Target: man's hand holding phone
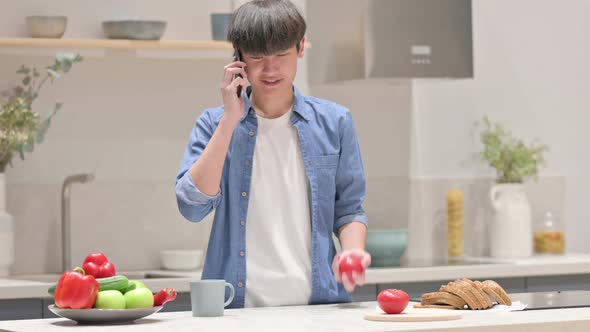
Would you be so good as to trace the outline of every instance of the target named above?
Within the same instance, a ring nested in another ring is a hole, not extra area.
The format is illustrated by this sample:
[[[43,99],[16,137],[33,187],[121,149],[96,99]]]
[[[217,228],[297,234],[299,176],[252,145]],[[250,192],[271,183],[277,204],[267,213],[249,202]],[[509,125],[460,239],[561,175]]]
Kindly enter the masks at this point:
[[[244,69],[246,63],[242,62],[241,59],[240,52],[236,51],[234,54],[234,61],[224,67],[224,77],[221,85],[221,89],[224,107],[224,115],[237,122],[240,118],[243,112],[245,106],[243,98],[241,98],[241,92],[244,87],[245,89],[247,85],[246,83],[247,75]]]

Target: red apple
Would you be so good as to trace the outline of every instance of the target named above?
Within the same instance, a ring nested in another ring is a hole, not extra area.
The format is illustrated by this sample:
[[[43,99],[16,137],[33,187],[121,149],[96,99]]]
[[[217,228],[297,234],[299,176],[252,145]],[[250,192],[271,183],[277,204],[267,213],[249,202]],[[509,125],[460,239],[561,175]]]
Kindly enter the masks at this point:
[[[398,314],[402,312],[407,306],[409,302],[409,295],[405,291],[396,289],[387,289],[380,292],[377,299],[379,307],[387,314]]]

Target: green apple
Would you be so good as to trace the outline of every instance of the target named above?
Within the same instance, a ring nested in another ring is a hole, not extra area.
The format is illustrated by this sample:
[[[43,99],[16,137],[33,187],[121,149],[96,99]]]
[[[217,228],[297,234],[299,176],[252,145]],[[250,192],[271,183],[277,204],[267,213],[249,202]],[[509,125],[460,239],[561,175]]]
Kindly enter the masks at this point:
[[[137,288],[133,290],[126,292],[124,296],[126,307],[127,309],[153,307],[154,297],[152,293],[149,289],[144,287],[145,288]]]
[[[136,286],[135,285],[136,290],[138,288],[147,288],[145,284],[143,282],[136,280],[131,280],[131,282],[133,282]]]
[[[95,303],[95,308],[102,309],[126,309],[126,299],[120,291],[116,290],[106,290],[98,292]]]

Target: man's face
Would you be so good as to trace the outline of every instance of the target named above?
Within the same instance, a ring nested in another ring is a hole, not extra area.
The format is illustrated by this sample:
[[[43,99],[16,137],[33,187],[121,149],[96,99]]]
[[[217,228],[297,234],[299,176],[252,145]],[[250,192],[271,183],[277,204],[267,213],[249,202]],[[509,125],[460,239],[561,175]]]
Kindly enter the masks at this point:
[[[244,68],[248,75],[248,80],[252,86],[253,90],[257,93],[271,94],[292,89],[292,84],[295,78],[297,69],[297,59],[303,57],[304,50],[302,41],[298,52],[295,46],[283,51],[270,55],[262,55],[243,53],[243,61],[248,65]]]

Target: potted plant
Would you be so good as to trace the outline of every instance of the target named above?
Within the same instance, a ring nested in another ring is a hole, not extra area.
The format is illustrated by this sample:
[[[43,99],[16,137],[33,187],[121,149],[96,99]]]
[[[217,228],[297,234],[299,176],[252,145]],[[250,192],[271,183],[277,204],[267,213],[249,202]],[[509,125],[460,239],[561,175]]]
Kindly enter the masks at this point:
[[[518,258],[531,256],[533,248],[531,210],[524,188],[523,183],[532,178],[536,180],[540,168],[545,162],[545,154],[548,150],[547,146],[536,141],[527,144],[522,140],[513,136],[511,132],[498,123],[493,123],[485,116],[482,121],[483,129],[480,136],[483,150],[480,154],[481,160],[496,171],[496,184],[491,187],[490,194],[491,203],[494,213],[493,221],[490,226],[490,252],[492,257],[501,258]]]
[[[16,154],[23,160],[26,153],[32,152],[35,145],[42,142],[53,117],[61,107],[61,103],[56,103],[52,111],[43,116],[33,108],[33,104],[43,87],[48,81],[52,83],[62,75],[70,71],[72,65],[83,60],[80,55],[71,53],[58,53],[53,64],[40,71],[35,68],[21,66],[16,73],[22,75],[22,80],[20,84],[0,94],[0,240],[0,277],[8,275],[14,259],[14,225],[13,218],[6,211],[6,182],[5,171],[7,166],[11,164],[13,158]]]

